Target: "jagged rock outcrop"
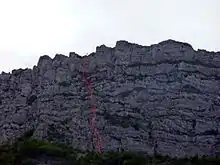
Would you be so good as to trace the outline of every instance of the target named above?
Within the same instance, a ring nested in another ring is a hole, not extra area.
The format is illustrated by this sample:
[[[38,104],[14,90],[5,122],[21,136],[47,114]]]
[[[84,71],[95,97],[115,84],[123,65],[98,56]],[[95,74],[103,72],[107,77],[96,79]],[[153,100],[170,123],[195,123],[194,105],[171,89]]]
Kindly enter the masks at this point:
[[[91,83],[94,90],[93,97],[97,103],[96,116],[96,126],[102,138],[102,151],[121,149],[146,153],[150,155],[154,153],[178,157],[200,155],[214,156],[220,154],[220,52],[210,52],[203,50],[195,51],[189,44],[170,40],[166,40],[155,45],[147,46],[142,46],[124,41],[118,41],[113,49],[102,45],[97,48],[95,53],[82,57],[74,53],[70,53],[69,57],[57,54],[53,59],[46,55],[39,58],[38,65],[31,69],[24,69],[14,70],[10,73],[1,73],[0,78],[0,143],[17,138],[30,129],[34,129],[33,138],[48,140],[57,143],[65,143],[82,150],[94,150],[93,142],[89,122],[91,111],[91,103],[88,90],[84,86],[82,79],[82,60],[85,59],[89,62],[84,72]]]

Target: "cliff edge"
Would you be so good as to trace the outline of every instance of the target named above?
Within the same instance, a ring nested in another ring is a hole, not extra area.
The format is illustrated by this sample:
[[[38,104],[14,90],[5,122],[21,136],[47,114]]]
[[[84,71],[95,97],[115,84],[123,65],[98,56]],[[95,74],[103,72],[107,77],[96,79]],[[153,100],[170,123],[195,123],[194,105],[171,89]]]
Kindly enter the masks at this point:
[[[94,150],[96,139],[92,138],[90,127],[91,109],[91,102],[88,91],[83,83],[82,72],[82,62],[85,58],[88,62],[85,68],[85,74],[93,88],[93,98],[96,102],[96,116],[95,125],[102,138],[101,151],[114,151],[121,149],[128,151],[142,152],[150,155],[157,154],[181,157],[200,155],[213,156],[220,155],[220,52],[210,52],[203,50],[195,51],[190,44],[168,40],[149,46],[143,46],[121,40],[112,48],[102,45],[96,48],[96,51],[87,56],[80,56],[73,52],[66,56],[58,54],[52,59],[47,55],[40,57],[38,64],[31,69],[22,69],[14,70],[10,73],[0,73],[0,143],[15,139],[30,130],[34,130],[32,138],[58,143],[64,143],[81,150]]]

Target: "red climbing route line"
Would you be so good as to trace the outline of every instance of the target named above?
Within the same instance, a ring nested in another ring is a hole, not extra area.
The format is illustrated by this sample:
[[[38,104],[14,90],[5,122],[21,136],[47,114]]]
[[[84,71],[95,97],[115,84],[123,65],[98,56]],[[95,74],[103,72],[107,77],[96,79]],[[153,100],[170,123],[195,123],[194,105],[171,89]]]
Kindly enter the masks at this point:
[[[95,112],[96,106],[96,102],[93,102],[92,95],[93,97],[92,93],[93,95],[93,90],[90,82],[86,79],[85,74],[85,62],[83,59],[82,75],[84,83],[85,81],[86,86],[89,91],[90,96],[90,100],[91,100],[93,105],[92,108],[92,116],[90,126],[93,134],[97,140],[97,145],[96,143],[97,148],[97,152],[99,152],[100,154],[101,150],[101,138],[97,129],[95,126],[96,113]]]

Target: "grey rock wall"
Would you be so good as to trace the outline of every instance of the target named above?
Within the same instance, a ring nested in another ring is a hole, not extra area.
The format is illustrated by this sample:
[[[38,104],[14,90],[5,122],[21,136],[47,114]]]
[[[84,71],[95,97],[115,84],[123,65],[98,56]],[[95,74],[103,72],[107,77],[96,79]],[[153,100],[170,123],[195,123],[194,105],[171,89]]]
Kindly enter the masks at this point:
[[[142,46],[124,41],[118,41],[113,49],[102,45],[97,47],[95,52],[87,56],[82,57],[73,52],[69,54],[69,57],[57,54],[53,59],[46,55],[39,58],[38,65],[31,69],[24,69],[14,70],[10,73],[1,73],[0,78],[0,143],[18,138],[28,130],[34,129],[33,138],[41,139],[59,143],[65,143],[82,150],[94,150],[96,141],[91,134],[90,123],[92,102],[89,97],[89,93],[83,81],[82,74],[82,61],[86,60],[85,74],[93,89],[93,101],[97,103],[95,125],[102,139],[101,144],[101,151],[124,149],[129,151],[142,152],[150,155],[155,153],[165,155],[181,157],[199,155],[215,156],[220,154],[220,52],[208,52],[204,50],[195,51],[189,44],[171,40],[167,40],[151,46]]]

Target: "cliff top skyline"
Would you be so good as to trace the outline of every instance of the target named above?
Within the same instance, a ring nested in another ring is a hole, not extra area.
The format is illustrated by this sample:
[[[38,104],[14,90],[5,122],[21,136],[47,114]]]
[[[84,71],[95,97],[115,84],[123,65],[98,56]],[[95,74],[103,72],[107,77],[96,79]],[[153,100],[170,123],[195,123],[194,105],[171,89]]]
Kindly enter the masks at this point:
[[[172,39],[177,41],[186,42],[192,45],[194,49],[204,49],[208,51],[220,51],[220,39],[219,35],[220,23],[218,17],[220,14],[216,7],[220,5],[220,1],[216,0],[204,1],[206,0],[188,0],[180,2],[173,0],[164,1],[156,0],[151,0],[147,1],[141,0],[134,1],[130,0],[121,0],[120,2],[115,0],[105,1],[96,0],[90,1],[80,0],[35,0],[31,1],[25,0],[18,1],[14,0],[0,1],[0,18],[1,22],[0,31],[0,71],[9,72],[14,69],[23,68],[32,68],[41,56],[45,54],[53,58],[57,53],[67,55],[73,51],[80,55],[84,55],[95,51],[96,47],[103,44],[110,47],[114,47],[116,41],[123,39],[124,40],[142,45],[148,45],[155,44],[168,39]]]
[[[87,57],[91,60],[94,60],[100,57],[99,56],[100,51],[104,53],[106,57],[111,55],[109,54],[109,50],[113,50],[114,54],[119,50],[120,52],[120,50],[124,51],[128,46],[131,52],[132,50],[137,49],[135,50],[140,49],[142,53],[141,57],[142,56],[146,56],[148,55],[147,51],[156,51],[155,53],[157,54],[154,55],[158,56],[158,53],[156,53],[158,51],[162,51],[166,57],[166,53],[167,49],[176,49],[176,48],[180,50],[180,52],[182,48],[184,52],[188,52],[189,53],[184,53],[184,56],[192,56],[192,52],[196,53],[194,54],[200,53],[200,55],[204,56],[209,56],[212,58],[216,58],[220,57],[220,51],[208,51],[204,49],[199,49],[195,50],[191,44],[185,42],[177,41],[172,39],[168,39],[158,43],[149,45],[141,45],[137,43],[133,43],[125,40],[120,40],[116,41],[115,46],[111,47],[107,46],[104,44],[97,46],[94,52],[91,52],[83,55],[73,51],[68,53],[68,55],[57,53],[52,57],[49,55],[45,54],[40,56],[32,67],[27,67],[23,68],[13,69],[9,72],[2,71],[1,74],[7,73],[8,74],[13,74],[13,72],[17,72],[17,70],[25,70],[29,69],[33,70],[36,66],[40,67],[41,60],[50,60],[54,61],[55,60],[62,61],[67,58],[78,58],[83,59],[81,58]],[[203,61],[203,63],[207,63],[209,61]],[[179,59],[178,54],[176,54],[177,56],[177,60]],[[127,56],[129,56],[128,52],[127,51]],[[216,62],[218,63],[218,59]],[[175,55],[171,55],[174,56],[175,58]],[[97,56],[94,58],[92,57]]]

